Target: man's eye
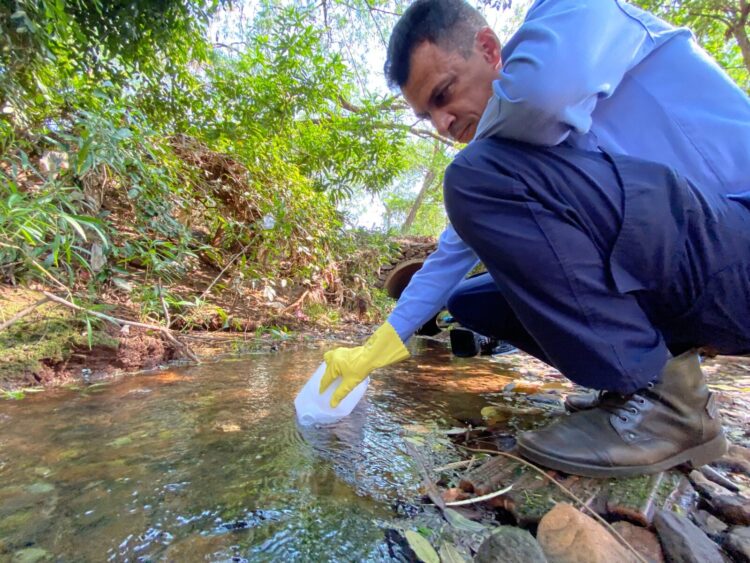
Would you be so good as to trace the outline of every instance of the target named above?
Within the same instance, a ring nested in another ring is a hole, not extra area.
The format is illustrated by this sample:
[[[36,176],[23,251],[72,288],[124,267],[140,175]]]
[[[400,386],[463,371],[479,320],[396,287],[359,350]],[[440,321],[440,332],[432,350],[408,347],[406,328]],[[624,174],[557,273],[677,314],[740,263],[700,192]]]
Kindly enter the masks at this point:
[[[438,92],[433,101],[436,106],[442,106],[448,103],[448,99],[450,98],[450,91],[453,84],[450,84]]]

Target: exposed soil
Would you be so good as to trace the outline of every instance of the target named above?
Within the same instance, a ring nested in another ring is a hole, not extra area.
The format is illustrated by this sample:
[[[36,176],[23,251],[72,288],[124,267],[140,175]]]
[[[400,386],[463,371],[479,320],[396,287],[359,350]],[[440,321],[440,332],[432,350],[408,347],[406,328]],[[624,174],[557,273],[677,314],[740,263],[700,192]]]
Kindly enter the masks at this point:
[[[186,360],[184,350],[178,349],[158,331],[97,321],[89,332],[84,320],[65,307],[54,303],[46,303],[0,332],[0,392],[39,386],[52,386],[74,380],[94,381],[123,373],[154,369],[173,361]],[[258,349],[274,350],[304,341],[329,339],[358,341],[371,332],[373,326],[359,315],[348,311],[338,311],[335,324],[326,317],[312,319],[299,307],[289,307],[288,301],[296,299],[294,295],[273,301],[263,300],[259,295],[248,295],[233,307],[226,303],[205,306],[201,311],[195,311],[188,330],[184,318],[175,319],[171,325],[174,335],[200,357],[206,359],[220,355]],[[37,289],[21,289],[0,285],[0,325],[39,300],[42,296]],[[138,306],[132,302],[127,294],[112,290],[100,297],[103,302],[115,305],[105,312],[117,318],[143,322]],[[217,307],[223,311],[232,310],[236,316],[221,319]],[[159,320],[144,319],[147,323],[160,326]]]

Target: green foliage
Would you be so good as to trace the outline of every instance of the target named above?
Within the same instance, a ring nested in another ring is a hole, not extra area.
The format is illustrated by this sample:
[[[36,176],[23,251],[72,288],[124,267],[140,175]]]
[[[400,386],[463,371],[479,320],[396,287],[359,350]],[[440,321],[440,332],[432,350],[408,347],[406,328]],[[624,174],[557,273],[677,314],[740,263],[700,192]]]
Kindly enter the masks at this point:
[[[0,0],[3,36],[0,51],[0,270],[6,282],[35,278],[70,286],[84,282],[94,288],[137,269],[147,280],[133,295],[147,317],[164,317],[164,308],[179,319],[203,304],[186,303],[161,287],[187,278],[200,260],[221,269],[231,261],[234,273],[215,287],[239,292],[245,286],[278,291],[278,280],[319,289],[341,303],[358,297],[369,261],[354,266],[347,258],[355,253],[336,206],[359,190],[377,192],[389,184],[407,167],[404,127],[382,127],[383,98],[357,93],[354,75],[339,54],[326,48],[326,31],[315,24],[309,9],[265,4],[237,50],[216,49],[206,34],[210,17],[223,3],[216,0],[124,0],[113,2]],[[342,294],[338,285],[343,277],[358,288]],[[43,165],[52,154],[58,165]]]
[[[40,277],[51,277],[50,271],[62,270],[70,280],[73,276],[76,268],[90,269],[90,251],[83,246],[94,235],[105,248],[109,245],[106,224],[93,217],[79,214],[79,206],[75,203],[83,200],[83,193],[74,187],[45,182],[32,191],[20,190],[21,177],[36,172],[24,156],[21,163],[12,162],[7,172],[0,173],[0,263],[6,276],[12,279],[19,273],[34,272]]]

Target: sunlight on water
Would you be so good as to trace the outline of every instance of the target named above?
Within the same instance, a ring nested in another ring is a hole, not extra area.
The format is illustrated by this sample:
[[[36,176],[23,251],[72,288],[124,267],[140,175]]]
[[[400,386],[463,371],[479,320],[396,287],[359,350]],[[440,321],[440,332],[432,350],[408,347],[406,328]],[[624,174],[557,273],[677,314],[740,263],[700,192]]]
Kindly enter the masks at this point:
[[[456,418],[476,417],[484,403],[483,394],[501,389],[509,380],[490,362],[451,359],[445,349],[432,347],[420,350],[411,360],[377,373],[365,399],[348,419],[328,428],[297,428],[292,401],[321,359],[321,350],[305,350],[239,358],[194,367],[136,376],[78,390],[58,389],[16,402],[0,401],[0,562],[22,553],[43,554],[60,561],[224,561],[231,560],[268,561],[389,560],[384,533],[402,506],[419,501],[419,479],[409,457],[403,453],[401,433],[406,425],[434,423],[446,428],[457,425]]]

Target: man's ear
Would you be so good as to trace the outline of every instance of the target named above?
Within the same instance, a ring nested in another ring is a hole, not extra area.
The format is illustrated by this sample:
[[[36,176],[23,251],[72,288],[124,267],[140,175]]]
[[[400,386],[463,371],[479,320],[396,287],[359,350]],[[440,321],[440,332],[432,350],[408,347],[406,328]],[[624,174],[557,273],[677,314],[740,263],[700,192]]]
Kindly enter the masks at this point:
[[[475,49],[483,56],[484,60],[496,70],[500,70],[502,65],[501,46],[499,38],[490,27],[483,27],[475,34]]]

